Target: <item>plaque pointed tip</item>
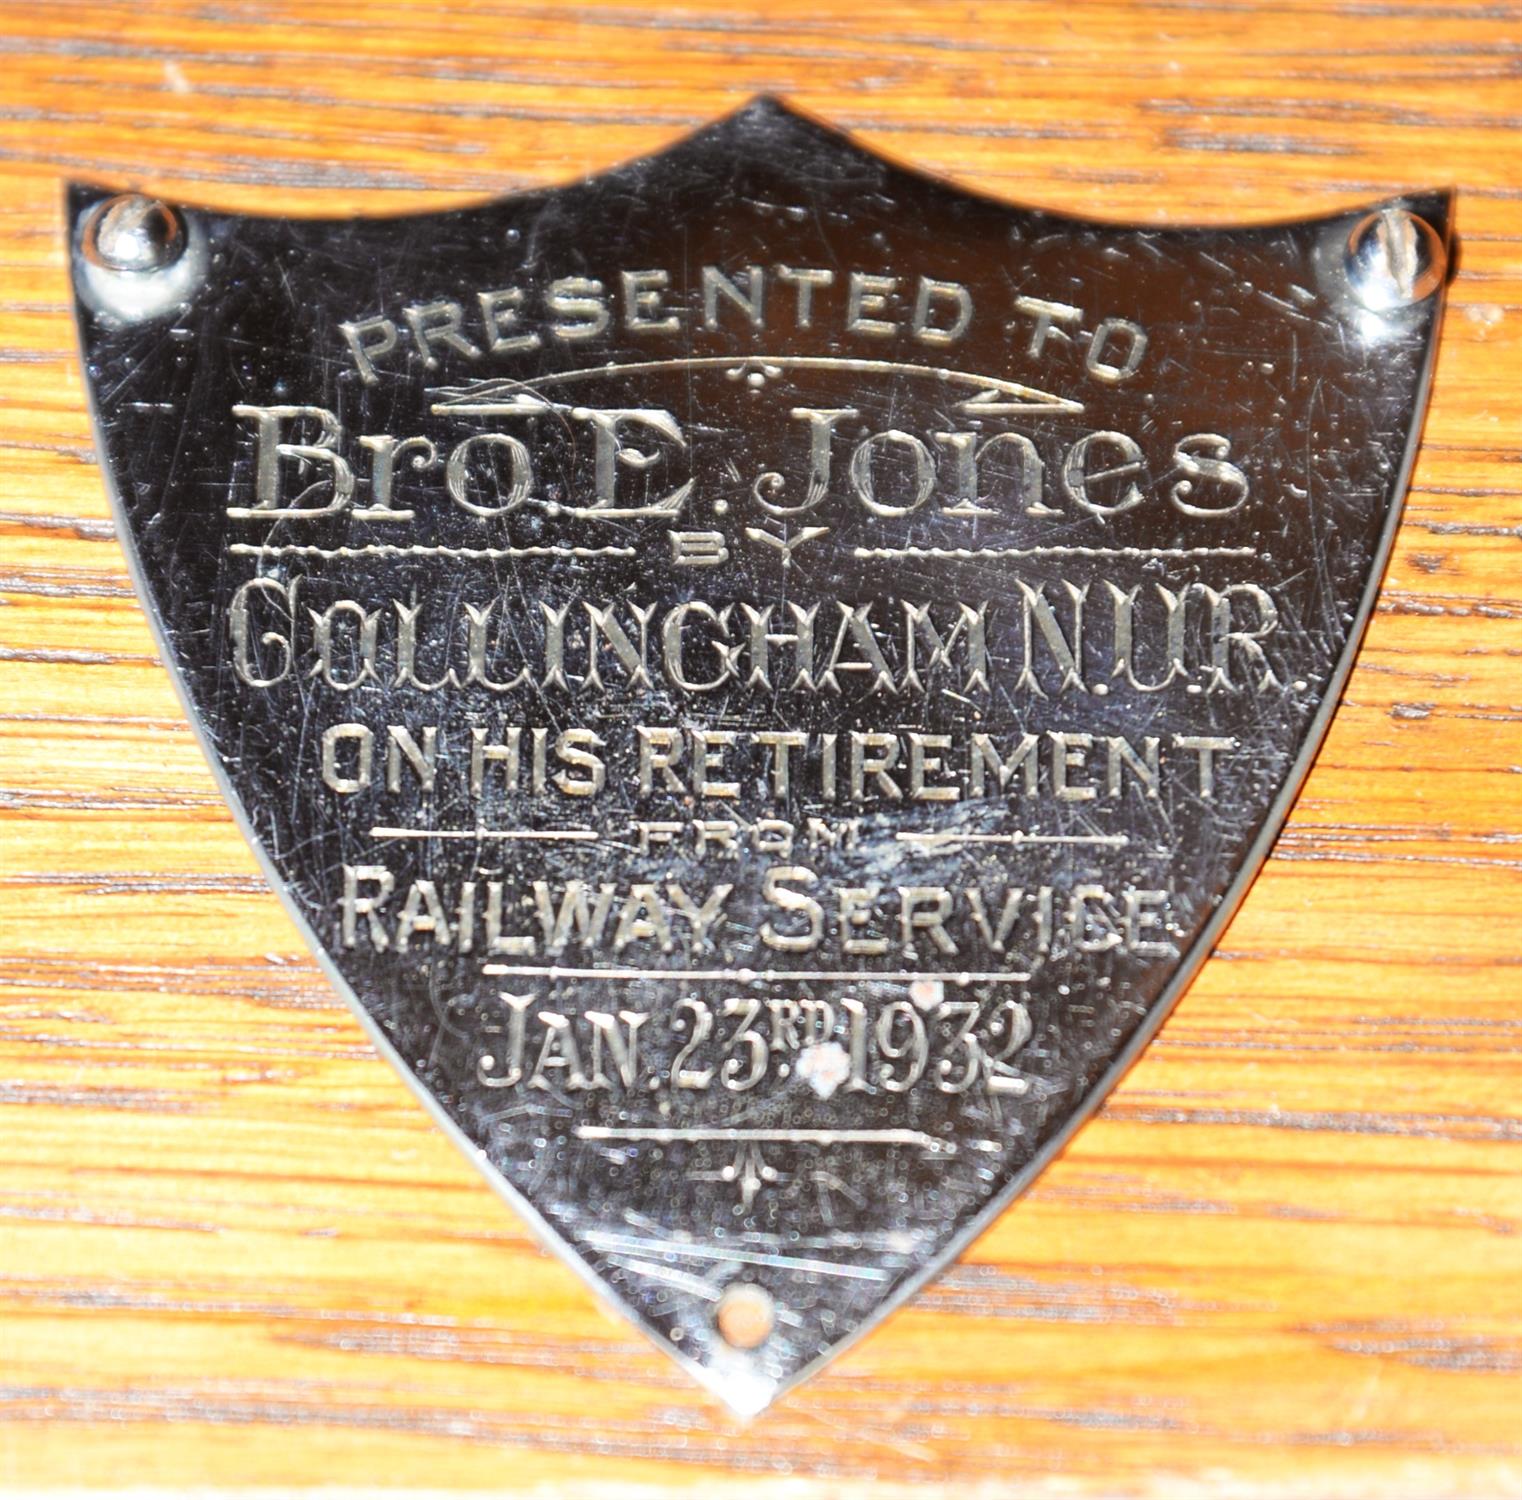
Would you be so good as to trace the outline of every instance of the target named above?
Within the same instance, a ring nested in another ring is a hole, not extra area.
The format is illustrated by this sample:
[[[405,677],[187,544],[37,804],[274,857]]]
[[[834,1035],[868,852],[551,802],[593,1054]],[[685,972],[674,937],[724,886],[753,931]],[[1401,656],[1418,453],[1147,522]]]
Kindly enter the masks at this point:
[[[771,92],[762,92],[751,97],[737,112],[744,115],[776,116],[797,114],[781,95]]]
[[[709,1369],[704,1374],[704,1383],[732,1414],[744,1421],[753,1420],[769,1408],[782,1389],[780,1382],[758,1371],[727,1368]]]
[[[729,115],[727,119],[747,125],[764,126],[790,125],[833,136],[840,134],[806,111],[799,108],[782,95],[770,92],[763,92],[753,96]]]

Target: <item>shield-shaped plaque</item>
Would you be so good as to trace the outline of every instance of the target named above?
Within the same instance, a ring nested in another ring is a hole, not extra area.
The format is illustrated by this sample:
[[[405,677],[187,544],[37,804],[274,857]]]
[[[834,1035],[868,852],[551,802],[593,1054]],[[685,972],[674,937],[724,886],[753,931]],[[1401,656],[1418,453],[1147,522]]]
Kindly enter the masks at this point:
[[[1405,488],[1437,330],[1450,207],[1442,194],[1263,229],[1179,230],[1087,223],[1010,207],[899,168],[785,107],[761,101],[657,155],[571,186],[434,216],[333,222],[229,216],[76,188],[69,199],[84,355],[120,531],[168,660],[232,808],[340,993],[480,1168],[587,1279],[737,1410],[752,1412],[862,1332],[954,1255],[1052,1156],[1160,1024],[1256,871],[1325,729],[1376,591]]]

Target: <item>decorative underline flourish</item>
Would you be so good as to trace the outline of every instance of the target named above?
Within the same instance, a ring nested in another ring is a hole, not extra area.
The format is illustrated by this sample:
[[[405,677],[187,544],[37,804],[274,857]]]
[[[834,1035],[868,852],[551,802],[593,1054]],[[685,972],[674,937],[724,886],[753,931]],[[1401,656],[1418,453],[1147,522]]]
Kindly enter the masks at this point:
[[[896,841],[919,844],[932,848],[951,847],[965,843],[1005,844],[1082,845],[1109,847],[1126,847],[1130,841],[1126,835],[1040,835],[1017,831],[1006,833],[945,832],[932,833],[900,831],[895,834]]]
[[[838,356],[752,355],[689,356],[604,365],[559,372],[527,380],[491,379],[431,391],[441,399],[430,408],[437,414],[490,414],[517,408],[524,395],[534,401],[539,390],[575,382],[663,370],[723,369],[734,377],[747,370],[764,381],[791,370],[907,376],[932,380],[937,384],[970,387],[975,391],[956,408],[972,415],[991,416],[1049,412],[1082,415],[1085,409],[1081,402],[1002,378],[951,369],[885,360]]]
[[[539,557],[593,558],[636,556],[633,547],[609,546],[593,547],[557,545],[533,545],[518,547],[457,547],[417,544],[403,546],[392,544],[369,544],[357,547],[344,546],[333,548],[296,544],[282,545],[230,543],[229,553],[242,556],[334,558],[436,556],[462,560],[504,560]]]
[[[370,836],[378,839],[399,840],[437,838],[442,839],[521,840],[551,842],[564,841],[585,842],[598,840],[600,836],[594,829],[504,830],[481,827],[466,829],[434,829],[398,827],[377,825],[370,829]]]
[[[707,1261],[719,1260],[741,1264],[811,1272],[851,1279],[880,1282],[889,1279],[890,1272],[851,1261],[835,1261],[823,1258],[771,1253],[745,1248],[733,1243],[709,1244],[670,1238],[650,1240],[588,1228],[584,1235],[586,1242],[594,1248],[612,1252],[656,1253],[665,1260],[686,1258]],[[781,1236],[753,1235],[746,1238],[752,1241],[781,1243]]]
[[[639,982],[647,980],[748,984],[753,982],[786,983],[801,981],[910,984],[920,981],[936,981],[961,986],[990,983],[1026,983],[1033,977],[1028,973],[1014,970],[953,972],[846,970],[758,970],[749,968],[701,970],[691,969],[617,969],[484,963],[481,972],[489,976],[511,975],[546,978],[556,982],[582,979],[606,982]]]
[[[589,1142],[679,1144],[688,1142],[731,1144],[737,1147],[733,1162],[713,1173],[693,1173],[696,1179],[733,1183],[739,1192],[742,1208],[748,1212],[760,1192],[778,1182],[782,1174],[764,1158],[762,1145],[912,1145],[932,1155],[956,1155],[956,1143],[910,1128],[853,1129],[654,1127],[613,1127],[582,1125],[575,1129],[577,1139]]]
[[[1151,548],[1129,547],[1097,547],[1077,545],[1052,545],[1041,547],[1026,548],[862,547],[853,548],[853,556],[858,559],[926,558],[956,560],[967,560],[1054,556],[1072,556],[1106,558],[1166,558],[1254,556],[1257,550],[1249,546],[1225,547]]]
[[[956,1144],[918,1130],[903,1128],[863,1129],[744,1128],[617,1127],[582,1125],[574,1130],[578,1140],[647,1141],[664,1144],[686,1141],[707,1142],[767,1142],[805,1144],[898,1144],[915,1145],[933,1153],[956,1154]]]

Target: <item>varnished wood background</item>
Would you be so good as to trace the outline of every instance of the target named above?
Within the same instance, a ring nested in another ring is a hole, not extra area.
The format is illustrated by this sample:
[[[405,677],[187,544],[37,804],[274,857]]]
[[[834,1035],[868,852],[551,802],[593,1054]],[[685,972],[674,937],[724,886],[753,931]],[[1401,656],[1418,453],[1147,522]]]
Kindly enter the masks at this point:
[[[620,1496],[710,1487],[815,1500],[856,1494],[1483,1497],[1522,1493],[1522,7],[1483,0],[1165,0],[1008,4],[819,0],[604,4],[51,0],[0,4],[0,1460],[0,1485],[347,1485]],[[1020,201],[1136,220],[1236,221],[1321,211],[1416,186],[1456,184],[1463,241],[1421,459],[1387,585],[1340,715],[1285,834],[1215,958],[1103,1114],[956,1268],[827,1373],[749,1427],[729,1419],[550,1259],[437,1131],[323,982],[222,806],[152,647],[111,531],[72,344],[59,180],[83,175],[243,210],[329,214],[416,210],[561,179],[656,147],[760,90],[778,90],[886,151]]]

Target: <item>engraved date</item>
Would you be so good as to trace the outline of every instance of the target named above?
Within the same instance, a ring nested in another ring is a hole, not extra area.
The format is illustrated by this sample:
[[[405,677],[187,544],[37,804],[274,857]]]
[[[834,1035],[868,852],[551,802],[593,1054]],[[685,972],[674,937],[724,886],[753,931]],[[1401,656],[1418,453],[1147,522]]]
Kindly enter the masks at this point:
[[[1025,1094],[1030,1084],[1012,1063],[1032,1039],[1034,1027],[1024,1001],[1009,996],[952,990],[941,980],[924,978],[903,986],[863,986],[832,994],[678,996],[668,1007],[586,1011],[573,1015],[549,1007],[541,994],[501,991],[483,1003],[464,996],[456,1005],[475,1016],[477,1080],[487,1088],[611,1094],[741,1095],[790,1080],[822,1101],[838,1094],[903,1095],[922,1088],[953,1096],[980,1089],[993,1094]]]

